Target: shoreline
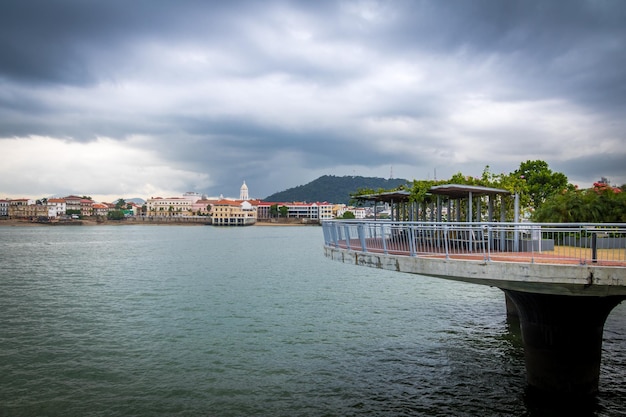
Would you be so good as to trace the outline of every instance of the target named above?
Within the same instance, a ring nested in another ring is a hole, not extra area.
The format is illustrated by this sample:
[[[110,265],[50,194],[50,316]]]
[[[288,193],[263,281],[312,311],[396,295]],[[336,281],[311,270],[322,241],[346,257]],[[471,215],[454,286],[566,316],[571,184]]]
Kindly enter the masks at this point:
[[[99,221],[88,219],[72,220],[61,222],[34,222],[29,220],[19,219],[4,219],[0,221],[0,227],[34,227],[57,226],[120,226],[143,225],[166,226],[213,226],[203,222],[181,221],[174,221],[170,220],[160,221],[148,221],[126,220],[117,221],[115,220]],[[319,223],[287,222],[276,222],[258,221],[252,225],[246,226],[214,226],[217,227],[241,227],[258,226],[281,227],[306,226],[319,226]]]

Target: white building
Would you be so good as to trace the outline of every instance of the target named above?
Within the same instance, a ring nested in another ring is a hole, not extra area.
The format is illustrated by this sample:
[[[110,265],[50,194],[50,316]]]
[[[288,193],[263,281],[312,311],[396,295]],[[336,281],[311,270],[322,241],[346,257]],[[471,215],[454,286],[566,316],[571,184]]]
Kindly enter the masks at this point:
[[[192,210],[192,202],[189,198],[179,197],[171,197],[167,198],[157,197],[151,197],[146,203],[148,216],[189,216]]]
[[[0,200],[0,217],[4,217],[8,216],[8,211],[9,204],[8,200]]]
[[[294,219],[309,219],[319,221],[334,219],[333,212],[333,205],[326,202],[316,202],[312,203],[296,202],[289,203],[283,202],[263,202],[258,205],[258,219],[268,220],[272,218],[271,206],[283,207],[287,207],[287,218]]]
[[[67,205],[65,199],[57,198],[51,198],[47,200],[48,216],[50,218],[56,218],[66,215]]]

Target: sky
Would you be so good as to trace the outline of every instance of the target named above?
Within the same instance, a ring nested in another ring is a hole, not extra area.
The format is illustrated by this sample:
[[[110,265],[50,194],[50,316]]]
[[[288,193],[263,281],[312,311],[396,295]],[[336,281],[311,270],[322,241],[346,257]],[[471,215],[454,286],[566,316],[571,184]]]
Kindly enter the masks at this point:
[[[0,6],[0,198],[88,195],[98,200],[179,196],[186,192],[237,197],[244,180],[253,199],[307,183],[323,175],[352,175],[414,179],[446,179],[457,173],[479,177],[487,166],[493,174],[514,172],[525,160],[544,160],[553,171],[565,173],[570,182],[585,188],[605,176],[614,186],[626,183],[626,3],[622,0],[411,0],[382,1],[24,0],[3,0]]]

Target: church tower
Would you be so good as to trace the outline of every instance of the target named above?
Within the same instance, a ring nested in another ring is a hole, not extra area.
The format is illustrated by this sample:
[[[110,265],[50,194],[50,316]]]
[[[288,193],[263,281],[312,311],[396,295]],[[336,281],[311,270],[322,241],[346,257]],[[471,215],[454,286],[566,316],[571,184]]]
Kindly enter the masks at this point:
[[[244,180],[243,184],[240,189],[240,195],[239,199],[244,201],[249,200],[249,197],[248,188]]]

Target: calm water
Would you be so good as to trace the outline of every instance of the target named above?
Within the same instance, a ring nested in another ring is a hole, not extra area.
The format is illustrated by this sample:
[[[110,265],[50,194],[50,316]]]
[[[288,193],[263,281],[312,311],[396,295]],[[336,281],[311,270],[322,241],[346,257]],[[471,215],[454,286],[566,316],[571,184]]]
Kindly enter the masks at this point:
[[[0,416],[198,416],[544,416],[566,414],[533,404],[524,395],[525,373],[519,335],[505,319],[503,292],[492,288],[347,265],[323,258],[321,230],[317,227],[274,227],[222,228],[195,226],[101,226],[93,227],[0,227]],[[588,416],[626,416],[626,304],[615,308],[606,325],[600,393]]]

